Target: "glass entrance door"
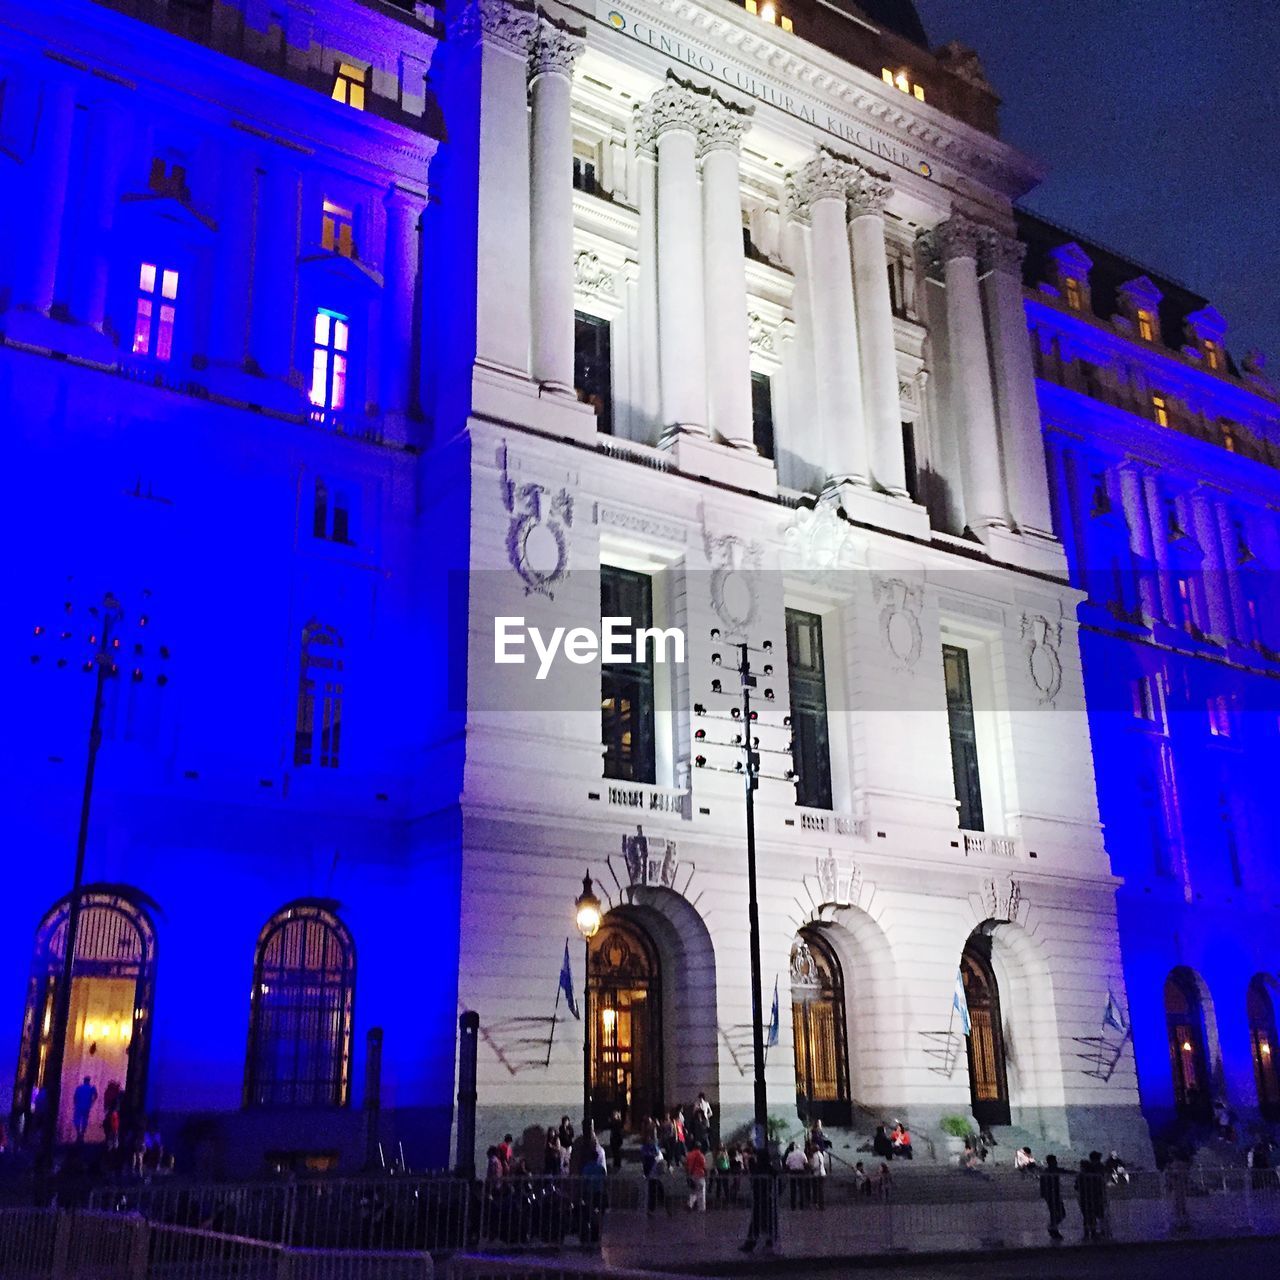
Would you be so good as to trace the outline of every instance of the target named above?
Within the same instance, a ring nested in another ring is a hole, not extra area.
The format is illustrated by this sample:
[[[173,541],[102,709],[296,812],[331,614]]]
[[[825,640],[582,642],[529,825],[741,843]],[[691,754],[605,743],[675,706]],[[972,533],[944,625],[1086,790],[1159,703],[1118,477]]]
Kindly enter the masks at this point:
[[[973,1115],[981,1128],[1011,1124],[1005,1053],[998,987],[990,960],[991,939],[983,935],[974,935],[965,947],[961,965],[965,995],[971,1023],[970,1035],[966,1038]]]

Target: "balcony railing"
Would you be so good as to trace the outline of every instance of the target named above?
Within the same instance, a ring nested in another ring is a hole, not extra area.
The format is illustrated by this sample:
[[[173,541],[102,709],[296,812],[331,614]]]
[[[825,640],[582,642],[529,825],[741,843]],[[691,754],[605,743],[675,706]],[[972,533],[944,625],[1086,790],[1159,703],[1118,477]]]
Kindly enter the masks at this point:
[[[868,832],[868,820],[850,814],[824,810],[802,808],[798,810],[799,826],[802,831],[819,834],[839,836],[860,840],[866,840]]]
[[[668,814],[683,818],[689,817],[689,792],[682,788],[674,788],[636,782],[606,782],[605,797],[608,807],[640,813],[651,814]]]
[[[1018,841],[1012,837],[985,832],[962,831],[965,856],[988,856],[1008,858],[1016,858],[1020,855]]]

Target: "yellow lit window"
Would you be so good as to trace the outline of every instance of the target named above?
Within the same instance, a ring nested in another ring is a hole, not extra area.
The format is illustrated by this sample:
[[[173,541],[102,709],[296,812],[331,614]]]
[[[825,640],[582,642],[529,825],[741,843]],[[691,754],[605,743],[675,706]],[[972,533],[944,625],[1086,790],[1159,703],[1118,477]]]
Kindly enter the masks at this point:
[[[347,317],[323,308],[316,311],[314,326],[313,361],[310,394],[311,404],[320,410],[341,411],[345,406],[348,359],[349,325]]]
[[[783,30],[787,32],[793,32],[793,24],[792,19],[786,16],[782,16],[780,19],[780,25]]]
[[[333,100],[347,104],[358,110],[364,110],[367,73],[364,69],[349,63],[343,62],[338,65],[332,96]]]
[[[1068,306],[1075,310],[1083,310],[1083,293],[1079,281],[1071,277],[1067,277],[1064,281],[1064,288],[1065,296]]]
[[[885,83],[897,88],[902,92],[912,95],[918,100],[924,101],[925,95],[923,87],[912,82],[910,72],[906,69],[893,70],[887,67],[882,67],[882,79]]]
[[[1237,449],[1237,444],[1234,427],[1230,422],[1223,421],[1220,423],[1221,441],[1223,446],[1228,452],[1235,453]]]
[[[155,264],[144,262],[140,265],[138,292],[135,307],[135,326],[132,348],[134,354],[152,356],[159,361],[169,361],[172,351],[179,274],[175,269],[159,268]]]
[[[913,94],[916,99],[923,102],[925,99],[924,88],[918,84],[914,84],[912,87]]]
[[[326,199],[323,201],[322,234],[321,240],[323,248],[346,258],[356,258],[353,234],[353,212]]]
[[[788,32],[793,32],[793,24],[792,19],[779,13],[777,4],[772,0],[744,0],[744,6],[747,12],[757,15],[763,20],[777,26]]]
[[[1147,309],[1138,309],[1137,316],[1138,332],[1141,339],[1145,341],[1156,341],[1156,318],[1154,313]]]
[[[1152,395],[1152,402],[1153,411],[1156,422],[1162,427],[1168,427],[1170,423],[1167,398],[1160,395]]]
[[[893,85],[895,80],[894,72],[885,66],[882,70],[882,80],[889,85]],[[754,0],[748,0],[748,3],[752,3]]]
[[[1218,370],[1222,368],[1222,350],[1217,342],[1210,340],[1205,340],[1203,346],[1206,363],[1209,369]]]

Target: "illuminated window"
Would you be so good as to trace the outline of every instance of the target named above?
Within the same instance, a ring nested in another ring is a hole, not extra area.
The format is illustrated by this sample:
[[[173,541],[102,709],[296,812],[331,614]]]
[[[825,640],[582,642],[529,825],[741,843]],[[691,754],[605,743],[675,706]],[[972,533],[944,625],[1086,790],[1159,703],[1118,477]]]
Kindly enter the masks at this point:
[[[132,350],[134,354],[153,356],[156,360],[169,361],[172,353],[176,302],[179,284],[179,272],[143,261],[140,268]]]
[[[882,67],[882,79],[885,83],[897,88],[902,92],[912,95],[919,101],[925,101],[924,87],[911,81],[910,73],[905,69],[895,71],[887,67]]]
[[[744,0],[744,6],[747,11],[774,25],[780,26],[783,31],[793,32],[793,23],[791,18],[779,13],[777,4],[770,0]]]
[[[1203,343],[1204,356],[1208,368],[1216,371],[1223,368],[1223,355],[1221,346],[1215,341],[1206,339]]]
[[[1083,310],[1083,291],[1078,280],[1072,277],[1066,277],[1064,281],[1064,293],[1067,304],[1074,310]]]
[[[1207,707],[1210,734],[1215,737],[1228,738],[1232,737],[1232,717],[1230,699],[1225,695],[1218,694],[1208,699]]]
[[[244,1103],[249,1106],[342,1106],[348,1102],[353,1031],[354,945],[347,927],[319,901],[300,901],[281,910],[266,924],[259,938],[255,959]]]
[[[346,258],[353,258],[357,256],[354,241],[354,223],[353,212],[326,199],[323,204],[321,244],[323,248]]]
[[[322,768],[337,768],[339,763],[343,692],[343,640],[336,630],[313,621],[303,629],[295,736],[294,764],[298,766],[315,764]]]
[[[348,362],[349,322],[347,317],[322,308],[317,310],[315,319],[310,401],[317,409],[339,411],[345,408]]]
[[[1235,453],[1237,449],[1237,441],[1234,426],[1231,422],[1223,420],[1219,424],[1222,445],[1228,452]]]
[[[1156,340],[1156,318],[1155,313],[1148,309],[1138,309],[1137,314],[1137,325],[1140,338],[1145,341],[1152,342]]]
[[[358,110],[364,110],[367,75],[367,70],[349,63],[341,62],[338,67],[331,97],[335,101],[344,103]]]
[[[1161,427],[1168,427],[1170,423],[1170,418],[1167,399],[1160,395],[1152,395],[1152,402],[1153,413],[1156,421]]]

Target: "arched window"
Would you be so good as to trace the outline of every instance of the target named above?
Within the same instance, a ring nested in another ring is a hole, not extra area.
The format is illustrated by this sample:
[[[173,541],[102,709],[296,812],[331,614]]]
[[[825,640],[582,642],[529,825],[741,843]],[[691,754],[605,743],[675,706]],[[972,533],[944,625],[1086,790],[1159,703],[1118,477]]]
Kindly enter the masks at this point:
[[[88,1075],[103,1102],[118,1091],[123,1121],[130,1122],[143,1113],[156,955],[155,929],[138,893],[105,884],[82,889],[60,1096],[58,1141],[72,1141],[73,1090]],[[63,976],[70,898],[56,904],[39,925],[25,1013],[14,1095],[14,1115],[27,1123],[39,1091],[49,1086],[46,1077],[57,991]]]
[[[791,978],[797,1107],[803,1119],[844,1126],[852,1121],[852,1102],[849,1079],[845,987],[839,958],[819,928],[802,929],[791,950]]]
[[[245,1094],[246,1106],[341,1106],[348,1101],[353,1030],[354,950],[350,933],[335,914],[336,903],[304,899],[280,910],[266,925],[259,938],[255,960]]]
[[[1251,980],[1247,994],[1247,1010],[1256,1083],[1260,1109],[1265,1119],[1272,1120],[1280,1119],[1280,1064],[1275,1060],[1280,1052],[1280,1040],[1277,1036],[1275,1009],[1269,979],[1260,973]]]
[[[1003,1025],[997,981],[991,961],[992,941],[989,935],[976,932],[967,943],[961,956],[961,968],[965,997],[970,1019],[970,1033],[966,1038],[973,1115],[983,1128],[1011,1123],[1011,1119]]]
[[[335,768],[339,765],[343,688],[343,641],[336,629],[311,621],[304,627],[302,637],[294,760],[295,765],[317,764],[321,767]]]
[[[1164,998],[1174,1092],[1175,1105],[1180,1112],[1195,1118],[1208,1118],[1211,1104],[1205,1030],[1204,1012],[1197,979],[1189,969],[1180,966],[1172,971],[1165,983]]]

